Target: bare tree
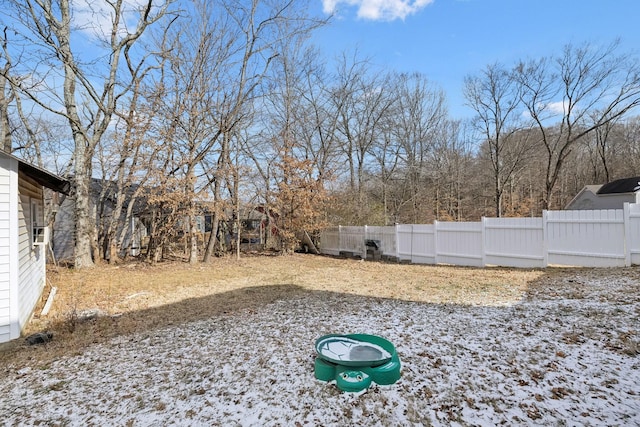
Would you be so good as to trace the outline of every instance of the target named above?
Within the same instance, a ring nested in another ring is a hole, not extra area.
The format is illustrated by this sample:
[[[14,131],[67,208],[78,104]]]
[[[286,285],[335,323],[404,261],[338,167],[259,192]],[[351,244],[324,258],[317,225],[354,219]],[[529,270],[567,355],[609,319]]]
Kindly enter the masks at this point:
[[[406,189],[404,185],[399,186],[399,190],[393,183],[405,180],[399,176],[402,176],[401,165],[401,147],[396,138],[392,113],[380,131],[380,137],[371,150],[371,154],[377,165],[377,171],[379,183],[379,199],[381,199],[382,206],[383,224],[387,225],[400,222],[400,212],[404,202],[409,197],[405,197]]]
[[[593,163],[594,179],[596,183],[600,182],[607,183],[613,179],[614,173],[612,168],[615,164],[615,150],[621,142],[622,127],[620,123],[623,116],[619,116],[612,120],[608,120],[604,125],[597,128],[587,138],[587,145],[590,149],[593,147],[594,160]],[[597,119],[601,114],[596,110],[592,115]],[[602,170],[602,177],[599,176],[598,170]]]
[[[8,153],[12,153],[12,132],[9,114],[9,106],[13,100],[15,94],[9,82],[9,78],[12,65],[11,57],[7,47],[7,29],[5,26],[2,41],[2,53],[0,57],[5,61],[0,72],[0,141],[2,141],[2,150]]]
[[[304,49],[305,38],[286,40],[279,48],[280,54],[274,64],[269,90],[265,95],[265,138],[272,143],[269,149],[274,155],[270,178],[274,181],[266,186],[271,189],[265,195],[265,214],[277,229],[283,252],[294,250],[300,233],[305,231],[311,234],[318,232],[323,222],[327,195],[325,184],[331,181],[332,173],[331,167],[335,148],[333,132],[337,118],[326,109],[329,104],[324,76],[313,51]]]
[[[349,167],[349,189],[351,194],[347,197],[354,197],[354,219],[356,223],[363,223],[366,215],[365,185],[366,168],[369,163],[371,151],[379,137],[385,118],[394,102],[387,74],[372,74],[368,61],[358,59],[357,54],[351,60],[344,54],[339,65],[337,86],[334,90],[333,97],[338,116],[337,127],[337,137]]]
[[[410,222],[415,222],[419,220],[421,209],[423,190],[428,187],[424,183],[429,177],[427,165],[428,159],[432,157],[436,142],[436,136],[442,132],[447,115],[444,92],[428,81],[426,77],[420,74],[400,74],[393,77],[395,83],[394,91],[396,98],[396,104],[391,117],[393,133],[400,147],[400,155],[405,175],[405,183],[409,192],[409,201],[411,208]]]
[[[620,148],[620,157],[624,160],[621,164],[620,170],[617,172],[625,176],[636,176],[640,175],[640,116],[630,118],[623,123],[622,122],[621,137],[623,142]]]
[[[213,227],[218,224],[224,203],[221,192],[224,187],[234,188],[232,143],[241,127],[249,127],[257,98],[261,95],[262,83],[267,77],[274,60],[280,53],[280,47],[288,41],[308,34],[318,23],[308,17],[304,1],[262,1],[220,0],[214,2],[196,1],[191,4],[197,20],[181,22],[170,38],[173,47],[158,49],[172,52],[164,74],[163,86],[167,89],[162,110],[165,120],[166,147],[172,154],[172,166],[168,173],[182,183],[184,198],[183,214],[188,218],[189,261],[194,264],[198,259],[196,216],[199,212],[196,201],[213,203]],[[205,262],[209,259],[216,241],[217,230],[212,230],[204,257]]]
[[[162,146],[153,144],[150,132],[160,99],[152,93],[146,93],[140,87],[146,73],[141,73],[137,79],[128,107],[128,111],[117,111],[119,118],[112,133],[101,140],[96,149],[102,178],[102,191],[98,200],[98,206],[111,205],[103,220],[98,222],[98,246],[104,256],[111,263],[116,263],[129,253],[124,245],[126,237],[130,237],[129,243],[133,244],[131,221],[135,223],[134,208],[138,199],[143,196],[151,174],[145,173],[154,162]]]
[[[518,108],[520,100],[519,87],[511,72],[500,65],[496,63],[488,66],[478,76],[469,76],[465,77],[464,95],[469,105],[476,113],[472,123],[485,143],[492,170],[492,175],[495,209],[495,216],[500,217],[503,213],[503,206],[502,201],[506,183],[510,181],[515,171],[523,162],[525,153],[530,145],[516,134],[520,129],[521,113]],[[520,132],[519,136],[526,135]]]
[[[561,55],[556,58],[546,58],[519,63],[516,68],[516,78],[521,86],[521,99],[539,135],[546,154],[545,175],[545,192],[543,198],[543,210],[551,207],[553,193],[565,163],[578,141],[586,135],[627,114],[640,104],[640,72],[636,61],[625,55],[618,54],[618,41],[604,47],[587,44],[578,47],[571,45],[565,46]]]
[[[465,134],[467,130],[460,121],[445,120],[432,132],[433,145],[428,153],[427,165],[431,172],[429,179],[429,185],[433,218],[437,220],[463,220],[473,213],[473,201],[470,196],[472,194],[473,182],[477,178],[473,173],[472,154],[472,140]],[[468,205],[464,206],[465,199]]]
[[[30,100],[49,113],[63,116],[68,123],[74,143],[73,156],[73,182],[75,201],[75,267],[81,268],[93,265],[91,242],[95,227],[91,214],[89,189],[92,172],[92,161],[96,146],[110,126],[115,110],[132,87],[132,83],[122,79],[121,59],[126,52],[131,52],[149,26],[163,18],[171,4],[170,0],[157,7],[150,0],[133,12],[123,0],[109,1],[92,5],[97,17],[107,19],[99,21],[93,29],[103,33],[88,34],[89,26],[75,25],[71,17],[77,12],[69,0],[26,0],[9,2],[9,12],[19,24],[15,26],[14,31],[22,34],[29,42],[20,47],[28,51],[23,57],[22,69],[31,69],[32,79],[38,81],[40,85],[21,85],[17,88]],[[87,59],[88,53],[74,50],[72,40],[76,36],[81,37],[84,31],[85,40],[97,42],[96,50],[101,53],[96,58]]]
[[[322,59],[317,50],[308,49],[305,53],[304,80],[302,94],[306,108],[300,110],[299,115],[301,119],[305,118],[306,125],[302,129],[300,137],[305,145],[305,156],[313,160],[319,179],[327,182],[335,180],[337,171],[341,169],[338,165],[344,160],[338,143],[337,132],[339,121],[339,114],[340,108],[334,104],[332,75],[322,63]]]

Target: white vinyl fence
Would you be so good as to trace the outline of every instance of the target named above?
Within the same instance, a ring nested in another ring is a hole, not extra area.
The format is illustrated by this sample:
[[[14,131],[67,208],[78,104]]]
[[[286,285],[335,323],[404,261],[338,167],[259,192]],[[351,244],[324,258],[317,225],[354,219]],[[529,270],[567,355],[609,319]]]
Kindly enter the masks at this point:
[[[629,209],[625,210],[625,222],[626,226],[625,233],[626,231],[625,239],[627,246],[627,253],[628,258],[625,263],[625,265],[640,265],[640,204],[629,204]]]
[[[423,264],[448,264],[480,267],[490,265],[527,268],[538,268],[550,265],[564,265],[594,267],[614,267],[636,265],[640,264],[640,204],[626,204],[621,210],[544,211],[542,218],[483,218],[481,222],[437,222],[427,225],[401,225],[382,227],[365,226],[361,227],[335,227],[324,230],[321,235],[320,249],[323,254],[337,255],[349,253],[366,259],[367,253],[366,240],[377,240],[383,256]]]

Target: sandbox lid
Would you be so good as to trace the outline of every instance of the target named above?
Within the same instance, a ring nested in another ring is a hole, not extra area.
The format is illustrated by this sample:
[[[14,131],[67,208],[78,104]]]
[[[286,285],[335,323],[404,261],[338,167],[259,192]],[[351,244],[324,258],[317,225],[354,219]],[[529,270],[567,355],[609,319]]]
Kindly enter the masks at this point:
[[[387,347],[393,349],[393,346],[387,341],[380,337],[363,335],[332,335],[334,334],[321,337],[317,340],[315,346],[317,354],[320,358],[329,362],[345,366],[376,366],[384,364],[390,361],[393,356],[389,351],[374,341],[388,343]]]

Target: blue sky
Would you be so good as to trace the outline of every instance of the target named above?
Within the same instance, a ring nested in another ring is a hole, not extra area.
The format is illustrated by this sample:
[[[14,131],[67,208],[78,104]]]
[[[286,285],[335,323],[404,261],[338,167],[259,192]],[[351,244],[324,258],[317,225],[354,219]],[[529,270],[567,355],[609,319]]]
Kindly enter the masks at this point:
[[[464,75],[479,73],[486,65],[496,62],[509,65],[520,59],[537,58],[558,53],[566,43],[580,44],[584,42],[608,44],[618,37],[622,40],[621,52],[640,53],[640,0],[390,0],[317,0],[318,14],[332,11],[335,15],[331,24],[315,33],[312,41],[330,57],[355,48],[364,55],[371,57],[376,64],[402,72],[421,72],[447,92],[450,112],[454,118],[464,118],[472,113],[464,105],[462,91]]]

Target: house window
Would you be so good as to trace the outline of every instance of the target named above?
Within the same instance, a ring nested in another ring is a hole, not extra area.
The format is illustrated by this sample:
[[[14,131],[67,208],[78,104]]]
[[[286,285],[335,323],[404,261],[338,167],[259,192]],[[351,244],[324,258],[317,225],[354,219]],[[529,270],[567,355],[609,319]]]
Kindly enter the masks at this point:
[[[31,242],[35,245],[45,245],[48,241],[48,231],[44,223],[44,216],[43,212],[42,205],[39,200],[35,199],[31,199],[30,202],[31,238]]]

